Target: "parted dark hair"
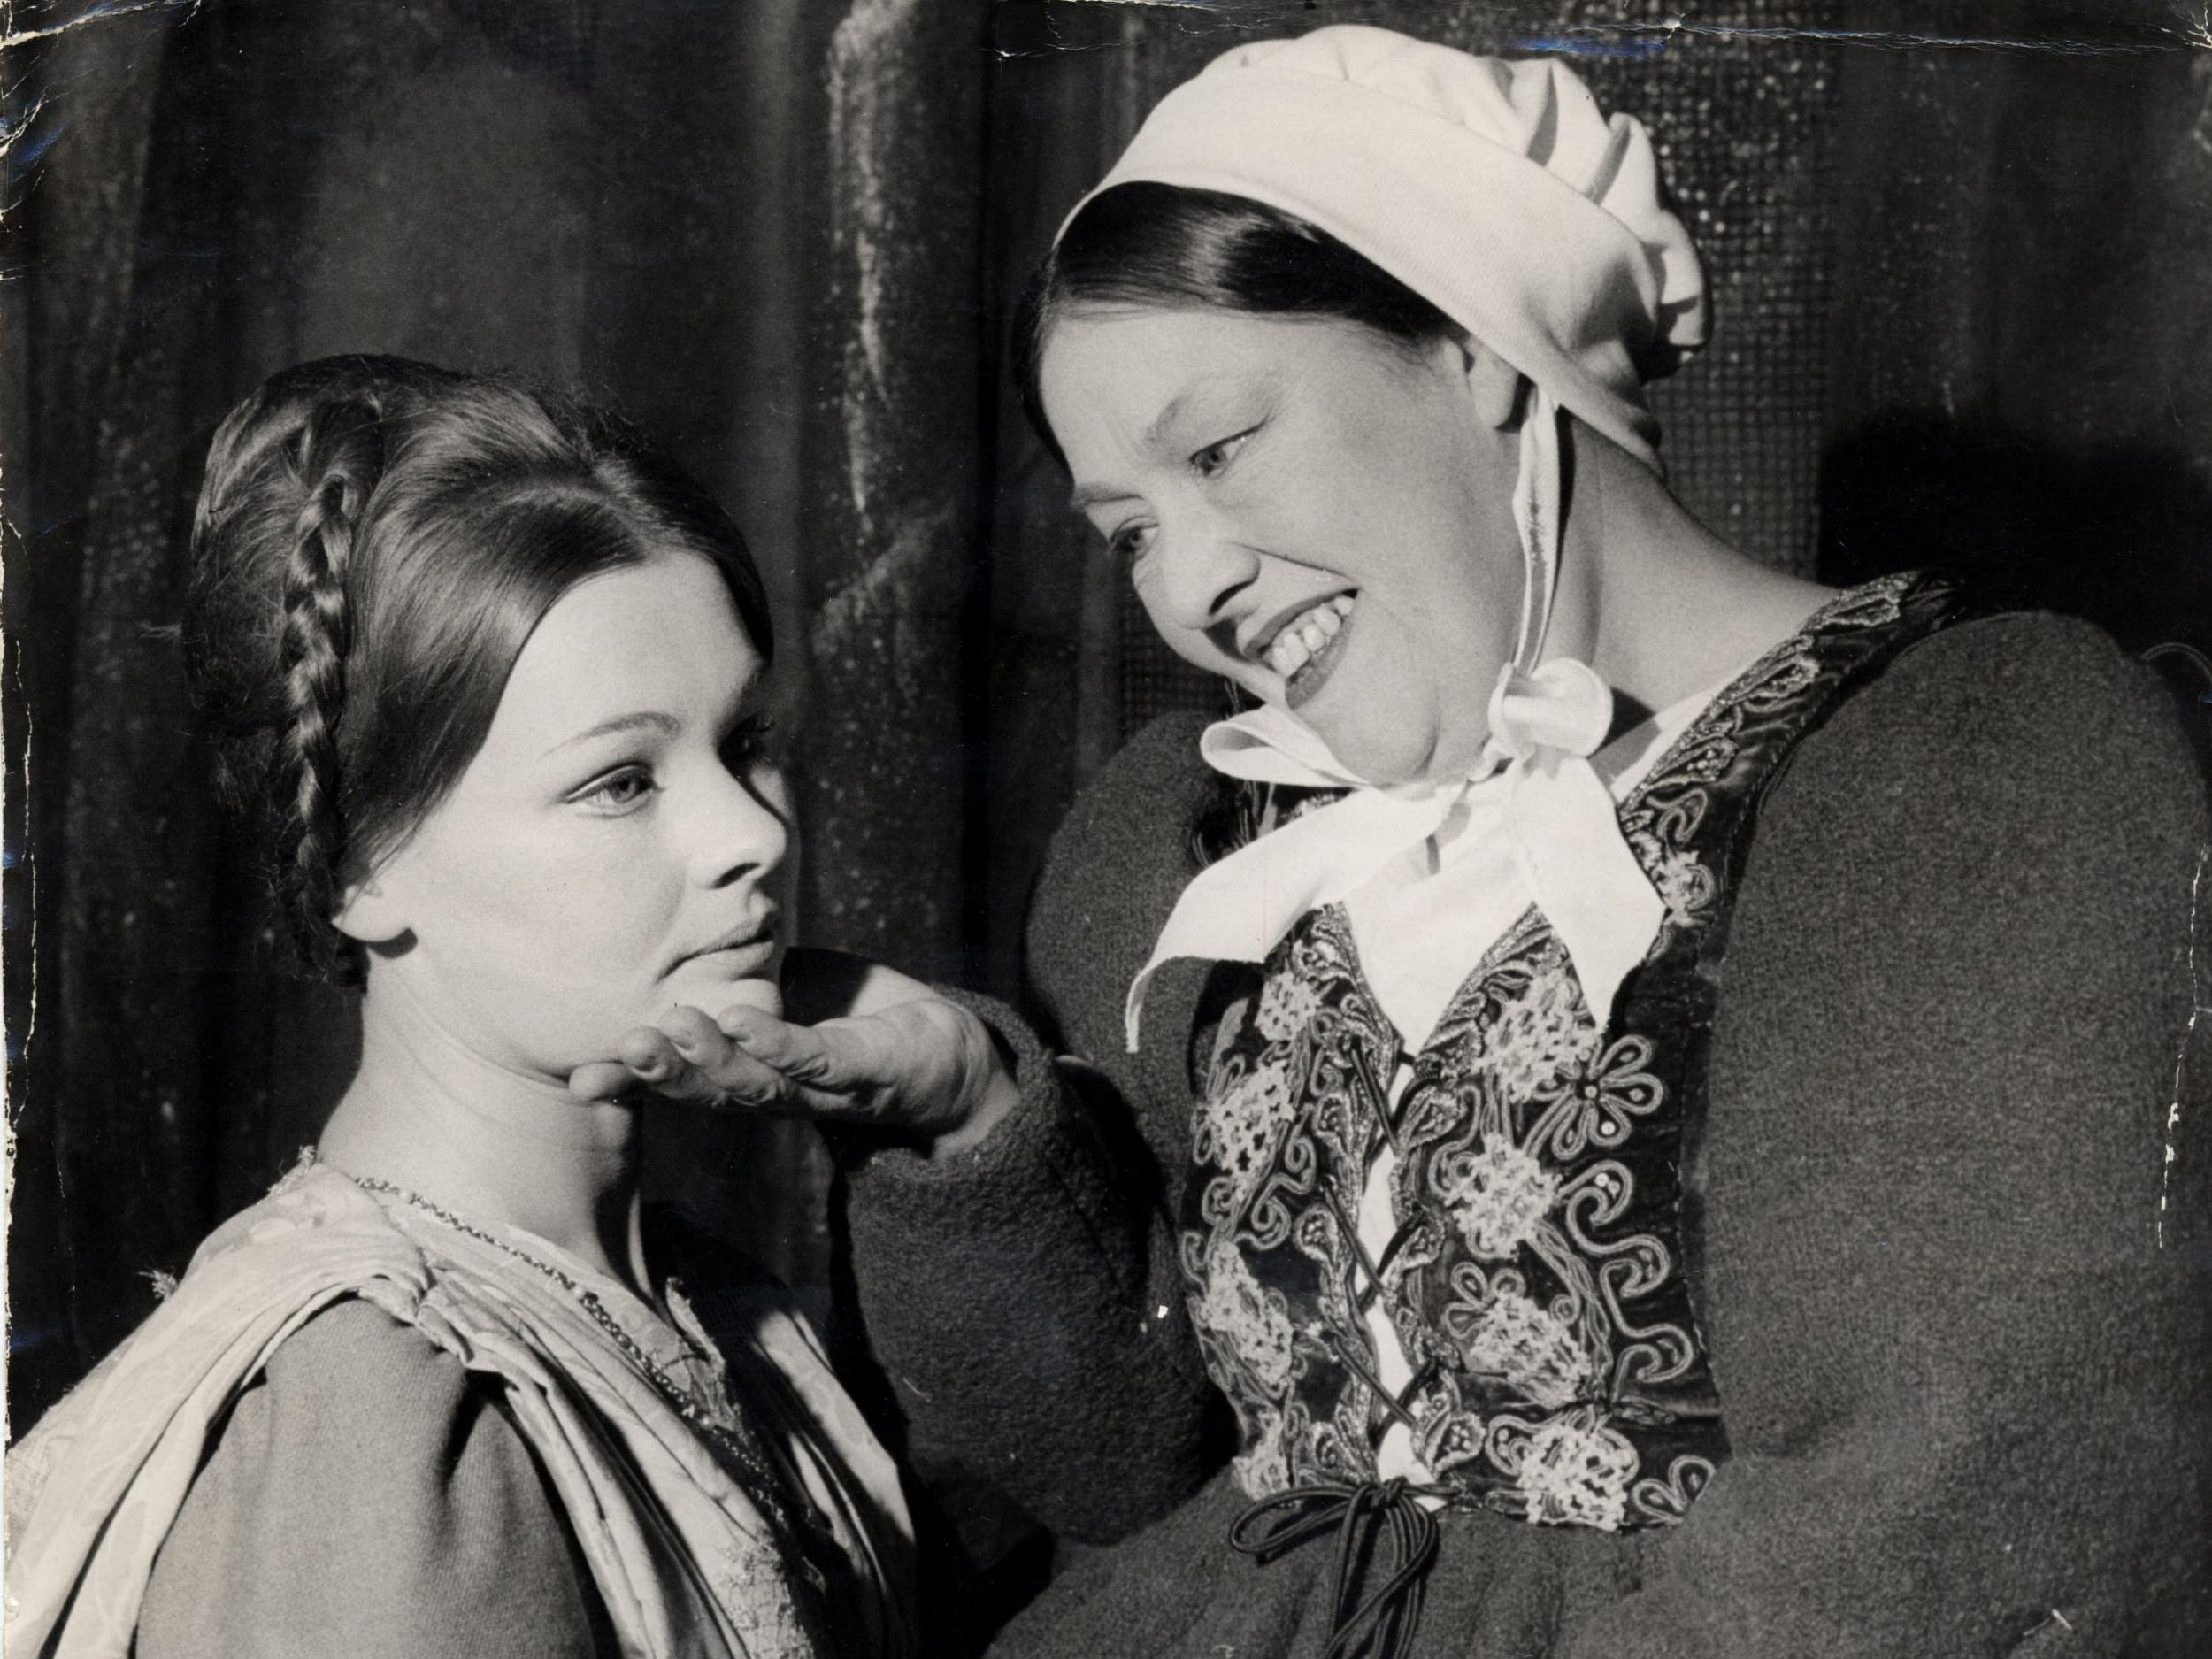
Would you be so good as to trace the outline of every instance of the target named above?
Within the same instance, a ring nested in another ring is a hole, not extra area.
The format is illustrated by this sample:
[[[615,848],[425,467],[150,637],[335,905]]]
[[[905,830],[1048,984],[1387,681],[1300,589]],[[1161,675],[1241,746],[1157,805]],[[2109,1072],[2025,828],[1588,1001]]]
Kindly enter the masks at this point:
[[[186,670],[227,795],[254,833],[291,942],[311,972],[357,984],[362,960],[331,921],[345,884],[401,844],[454,784],[481,746],[513,665],[529,634],[557,600],[587,577],[680,551],[706,557],[725,579],[744,626],[764,657],[772,644],[763,583],[733,520],[698,487],[626,426],[603,412],[499,378],[458,373],[396,357],[346,356],[310,362],[277,373],[229,413],[214,434],[195,517],[189,595],[182,634]]]
[[[1018,308],[1013,325],[1014,368],[1025,412],[1047,444],[1059,452],[1042,407],[1039,381],[1044,349],[1054,323],[1071,310],[1219,308],[1251,315],[1308,317],[1360,324],[1402,345],[1418,346],[1452,333],[1455,325],[1435,306],[1340,241],[1295,215],[1242,196],[1141,180],[1107,188],[1085,204],[1039,268]]]

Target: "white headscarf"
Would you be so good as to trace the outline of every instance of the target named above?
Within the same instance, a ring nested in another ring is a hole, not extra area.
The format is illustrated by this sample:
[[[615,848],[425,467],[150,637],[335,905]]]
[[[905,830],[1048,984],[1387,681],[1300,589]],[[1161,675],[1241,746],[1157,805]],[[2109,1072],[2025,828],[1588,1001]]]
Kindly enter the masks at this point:
[[[1704,342],[1708,315],[1700,266],[1687,232],[1665,203],[1648,137],[1632,117],[1605,117],[1578,78],[1560,63],[1483,58],[1362,25],[1236,47],[1160,102],[1097,190],[1141,180],[1222,192],[1278,207],[1327,233],[1418,294],[1531,381],[1514,506],[1528,571],[1518,640],[1490,701],[1490,741],[1468,776],[1379,788],[1350,773],[1296,718],[1272,706],[1212,727],[1204,741],[1209,764],[1236,778],[1352,792],[1212,865],[1187,887],[1128,996],[1128,1043],[1135,1048],[1144,989],[1159,964],[1176,956],[1261,961],[1306,910],[1350,894],[1392,859],[1433,833],[1472,788],[1501,792],[1521,875],[1573,960],[1593,1014],[1604,1025],[1622,979],[1649,949],[1664,909],[1620,832],[1611,795],[1588,763],[1611,725],[1611,691],[1587,664],[1543,653],[1557,575],[1561,518],[1560,413],[1569,411],[1656,472],[1658,432],[1641,388]]]
[[[1094,193],[1141,180],[1235,195],[1294,213],[1363,256],[1432,304],[1589,426],[1656,470],[1658,432],[1641,390],[1705,342],[1708,312],[1700,264],[1687,231],[1665,203],[1649,138],[1632,117],[1604,117],[1583,83],[1562,63],[1479,58],[1371,27],[1346,25],[1234,48],[1161,101]]]

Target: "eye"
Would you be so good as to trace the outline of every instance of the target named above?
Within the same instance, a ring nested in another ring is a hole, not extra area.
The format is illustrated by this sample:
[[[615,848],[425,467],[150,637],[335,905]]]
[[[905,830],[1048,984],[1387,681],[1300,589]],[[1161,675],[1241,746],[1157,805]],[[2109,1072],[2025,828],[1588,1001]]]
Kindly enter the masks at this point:
[[[768,740],[776,729],[772,718],[764,712],[743,718],[728,734],[721,747],[724,764],[733,773],[746,772],[770,759]]]
[[[635,810],[657,791],[658,786],[649,768],[634,762],[618,768],[595,780],[571,798],[574,803],[605,816],[619,816]]]
[[[1117,558],[1133,564],[1149,550],[1156,533],[1156,526],[1148,522],[1138,521],[1123,526],[1110,534],[1107,538],[1110,550]]]
[[[1255,426],[1200,449],[1190,457],[1190,466],[1203,478],[1212,478],[1223,472],[1256,430]]]

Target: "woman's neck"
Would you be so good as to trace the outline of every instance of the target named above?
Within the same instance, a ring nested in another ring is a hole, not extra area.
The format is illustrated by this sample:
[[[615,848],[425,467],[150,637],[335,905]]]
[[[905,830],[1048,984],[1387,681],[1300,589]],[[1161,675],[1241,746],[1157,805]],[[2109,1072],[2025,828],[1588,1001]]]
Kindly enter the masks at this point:
[[[1723,542],[1678,503],[1658,478],[1634,458],[1578,426],[1575,481],[1548,650],[1587,661],[1615,689],[1647,710],[1657,710],[1728,678],[1796,631],[1833,590],[1761,564]]]
[[[318,1150],[322,1159],[343,1173],[388,1181],[480,1225],[498,1222],[526,1230],[650,1299],[640,1236],[640,1128],[636,1106],[576,1101],[557,1079],[526,1074],[476,1053],[399,984],[378,985],[374,970],[363,1004],[363,1058],[359,1071],[326,1125]]]

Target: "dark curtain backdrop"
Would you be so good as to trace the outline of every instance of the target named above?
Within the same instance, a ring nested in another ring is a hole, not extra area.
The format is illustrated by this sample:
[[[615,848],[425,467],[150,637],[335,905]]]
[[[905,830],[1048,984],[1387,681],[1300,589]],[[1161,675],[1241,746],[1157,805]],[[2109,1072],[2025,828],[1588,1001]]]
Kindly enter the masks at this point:
[[[256,1195],[310,1139],[352,1064],[350,1009],[273,971],[261,906],[215,819],[170,646],[200,451],[221,411],[276,366],[330,350],[388,350],[569,382],[624,408],[724,494],[751,536],[773,593],[805,839],[802,933],[926,973],[1010,989],[1022,900],[1045,837],[1078,782],[1149,713],[1217,696],[1155,646],[1108,564],[1065,518],[1063,483],[1020,422],[1002,373],[1004,318],[1050,230],[1161,92],[1242,35],[1373,20],[1481,50],[1571,51],[1606,103],[1647,118],[1709,262],[1720,326],[1715,347],[1659,395],[1684,497],[1757,556],[1843,581],[1908,564],[1958,563],[2106,622],[2132,645],[2212,641],[2212,52],[2180,4],[1872,7],[1841,0],[1510,4],[1034,4],[1028,0],[322,0],[108,7],[77,27],[71,4],[17,5],[0,76],[10,98],[0,347],[6,572],[8,1095],[14,1133],[9,1401],[19,1427],[127,1330],[215,1219]],[[651,1173],[803,1285],[830,1282],[826,1169],[806,1130],[672,1114],[656,1121]]]

